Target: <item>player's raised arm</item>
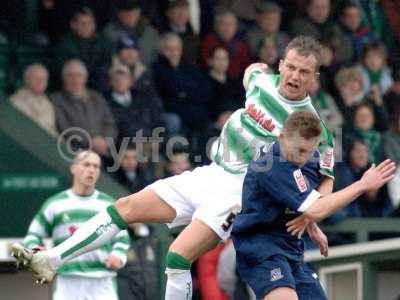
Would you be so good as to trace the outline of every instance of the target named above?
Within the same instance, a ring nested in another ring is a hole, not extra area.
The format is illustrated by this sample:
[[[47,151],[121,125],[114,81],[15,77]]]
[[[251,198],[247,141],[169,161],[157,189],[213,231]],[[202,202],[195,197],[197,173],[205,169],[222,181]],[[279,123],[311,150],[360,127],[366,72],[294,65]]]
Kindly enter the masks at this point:
[[[363,174],[362,178],[351,185],[337,192],[321,197],[307,208],[303,213],[303,216],[297,218],[292,221],[287,223],[288,231],[295,235],[302,231],[306,220],[310,221],[317,222],[327,217],[333,213],[349,204],[362,194],[369,190],[378,189],[388,182],[393,179],[396,168],[395,163],[388,159],[387,159],[376,167],[374,165]]]

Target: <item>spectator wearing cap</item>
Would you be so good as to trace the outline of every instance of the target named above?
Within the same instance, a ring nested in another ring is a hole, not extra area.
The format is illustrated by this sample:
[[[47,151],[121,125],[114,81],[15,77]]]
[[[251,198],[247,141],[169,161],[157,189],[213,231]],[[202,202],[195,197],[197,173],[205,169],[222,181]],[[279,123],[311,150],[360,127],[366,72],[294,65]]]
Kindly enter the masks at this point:
[[[364,46],[369,43],[373,41],[373,35],[368,27],[362,24],[362,8],[353,0],[347,0],[343,2],[340,8],[339,17],[339,26],[343,35],[348,37],[352,42],[354,55],[351,61],[357,61],[361,57]]]
[[[215,17],[215,32],[206,35],[203,40],[201,46],[201,59],[204,66],[206,66],[208,57],[212,49],[218,46],[224,47],[229,51],[230,65],[229,63],[228,73],[229,77],[234,80],[238,80],[250,62],[250,54],[248,44],[238,35],[238,21],[235,15],[231,11],[223,10],[218,13]]]
[[[151,26],[146,17],[142,15],[139,1],[135,0],[118,0],[116,3],[117,12],[115,20],[106,25],[103,31],[104,36],[113,43],[115,48],[118,42],[118,41],[122,35],[134,35],[138,41],[138,49],[142,60],[145,65],[149,65],[156,59],[158,51],[159,36],[155,28]]]
[[[141,129],[143,136],[151,136],[152,130],[156,127],[161,126],[161,119],[162,108],[161,99],[150,90],[143,89],[139,90],[135,89],[135,81],[128,67],[124,65],[119,65],[110,69],[111,90],[104,95],[110,107],[117,125],[120,139],[127,137],[131,138],[136,136],[136,133]]]
[[[50,95],[50,98],[55,106],[57,127],[60,133],[72,127],[78,127],[91,136],[91,142],[92,150],[96,152],[104,158],[109,157],[109,146],[105,138],[108,137],[115,141],[118,135],[113,116],[108,105],[102,95],[95,91],[87,88],[86,81],[87,83],[88,73],[86,67],[81,61],[75,59],[65,62],[62,73],[63,81],[63,89]],[[91,145],[85,136],[82,136],[81,142],[73,146],[80,148],[86,148]],[[76,131],[64,135],[67,140],[70,136],[69,134],[76,134]],[[73,142],[79,142],[76,138]]]
[[[188,63],[193,64],[197,64],[199,59],[199,55],[200,39],[198,35],[194,32],[192,27],[190,23],[190,16],[191,12],[189,8],[189,2],[186,0],[173,0],[169,2],[168,7],[166,13],[166,23],[162,26],[161,31],[165,33],[166,32],[173,32],[179,35],[182,40],[183,44],[183,59]]]
[[[252,27],[248,32],[246,36],[246,40],[249,46],[251,51],[252,57],[257,57],[258,52],[261,41],[266,38],[274,39],[275,43],[277,47],[279,56],[282,55],[285,48],[289,41],[289,36],[284,32],[280,31],[281,20],[282,14],[282,10],[280,6],[273,2],[265,2],[260,4],[257,8],[257,24],[252,26]]]
[[[49,75],[47,70],[42,64],[32,64],[25,69],[24,74],[24,85],[10,97],[10,101],[13,106],[30,118],[49,133],[54,136],[58,135],[56,127],[55,114],[53,105],[45,93],[47,88]]]
[[[110,48],[106,40],[98,36],[96,29],[96,21],[93,12],[88,8],[82,8],[75,13],[71,21],[70,26],[71,31],[65,36],[55,48],[53,61],[54,61],[56,76],[60,74],[63,66],[66,61],[72,59],[80,59],[85,65],[89,73],[88,81],[89,87],[98,88],[97,84],[102,68],[110,64],[112,53]]]
[[[174,116],[174,123],[177,115],[181,121],[183,129],[190,131],[201,128],[210,120],[207,111],[207,105],[210,101],[211,93],[207,79],[201,71],[196,66],[188,64],[182,60],[182,42],[178,34],[172,33],[165,33],[161,39],[160,44],[160,55],[153,67],[153,72],[159,92],[164,104],[165,109],[169,114]],[[171,120],[166,121],[168,127],[171,127]]]

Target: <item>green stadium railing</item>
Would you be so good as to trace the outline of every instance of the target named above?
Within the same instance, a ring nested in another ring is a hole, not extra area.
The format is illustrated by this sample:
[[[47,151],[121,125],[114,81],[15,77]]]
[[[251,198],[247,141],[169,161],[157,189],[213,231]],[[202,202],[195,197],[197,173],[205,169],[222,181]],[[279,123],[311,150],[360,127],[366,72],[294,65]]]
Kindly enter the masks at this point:
[[[46,198],[70,186],[69,162],[65,161],[59,153],[56,138],[51,136],[30,119],[15,109],[6,99],[0,99],[0,239],[7,240],[11,238],[19,238],[24,236],[31,220]],[[164,258],[172,239],[165,225],[152,225],[159,242],[158,256],[160,265],[160,294],[163,295],[165,279],[164,270],[165,263]],[[117,198],[129,194],[128,190],[119,184],[107,174],[102,174],[96,188]],[[67,147],[61,143],[61,149],[67,153]]]

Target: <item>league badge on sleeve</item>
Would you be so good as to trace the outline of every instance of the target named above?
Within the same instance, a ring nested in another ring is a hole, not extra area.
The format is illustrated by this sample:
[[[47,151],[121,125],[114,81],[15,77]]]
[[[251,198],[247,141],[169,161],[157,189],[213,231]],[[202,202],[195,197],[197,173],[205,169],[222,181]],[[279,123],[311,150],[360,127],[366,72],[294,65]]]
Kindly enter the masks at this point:
[[[307,185],[304,177],[301,171],[301,169],[298,169],[293,172],[293,174],[294,178],[298,187],[301,193],[307,191]]]

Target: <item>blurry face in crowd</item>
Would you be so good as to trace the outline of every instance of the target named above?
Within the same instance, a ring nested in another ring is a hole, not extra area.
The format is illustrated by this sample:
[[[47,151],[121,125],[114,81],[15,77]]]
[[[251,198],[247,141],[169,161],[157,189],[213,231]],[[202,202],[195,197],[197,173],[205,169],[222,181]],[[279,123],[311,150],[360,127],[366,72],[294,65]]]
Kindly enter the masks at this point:
[[[74,185],[77,184],[84,187],[89,188],[94,188],[95,185],[100,175],[101,160],[98,154],[92,152],[84,151],[78,155],[78,157],[75,162],[71,165],[70,169],[73,179]]]
[[[120,24],[124,27],[128,28],[132,28],[136,27],[136,26],[139,21],[141,15],[141,11],[138,7],[137,9],[126,10],[122,10],[118,12],[117,16]]]
[[[190,170],[191,166],[191,165],[188,159],[188,154],[184,153],[178,153],[180,154],[175,154],[168,165],[168,169],[171,174],[175,175],[179,175],[185,171]]]
[[[361,23],[361,13],[359,8],[354,6],[351,7],[349,7],[344,10],[341,18],[342,24],[349,29],[354,32],[358,29]]]
[[[367,167],[369,160],[369,152],[368,147],[364,144],[356,141],[352,148],[350,154],[350,163],[353,168],[361,169]]]
[[[308,15],[311,19],[312,20],[318,24],[323,24],[327,20],[330,13],[330,0],[311,0],[311,2],[307,9],[307,13]]]
[[[120,50],[118,55],[122,63],[130,67],[134,66],[137,62],[139,58],[139,53],[137,49],[131,48],[126,48],[121,50]]]
[[[301,100],[305,98],[313,80],[315,80],[319,75],[316,69],[317,65],[317,61],[314,55],[310,54],[307,56],[303,56],[298,53],[296,49],[292,49],[287,52],[286,57],[280,61],[279,70],[281,76],[281,80],[279,88],[279,93],[284,97],[291,100]]]
[[[66,91],[73,94],[78,93],[80,93],[85,90],[86,86],[87,79],[87,75],[86,73],[79,64],[71,64],[68,69],[64,77],[64,87]]]
[[[49,76],[47,70],[43,68],[34,68],[27,72],[25,80],[25,84],[28,89],[32,92],[36,94],[41,94],[45,92],[47,88],[48,84],[48,80]]]
[[[111,84],[112,90],[113,92],[123,94],[129,91],[131,87],[132,83],[132,78],[129,74],[121,72],[116,72],[118,73],[113,74],[111,80]]]
[[[267,64],[268,65],[272,66],[276,64],[279,58],[279,54],[276,45],[273,41],[265,41],[261,47],[259,51],[259,55],[260,61]]]
[[[226,73],[228,69],[229,65],[229,54],[226,49],[221,48],[217,48],[214,52],[212,56],[210,57],[209,62],[210,67],[214,70],[219,73]]]
[[[283,131],[279,137],[279,141],[284,157],[287,161],[291,162],[299,166],[303,166],[311,157],[315,151],[320,141],[319,136],[314,138],[306,139],[300,135],[298,131],[295,131],[291,133]]]
[[[362,130],[366,131],[372,129],[374,125],[374,117],[373,112],[369,107],[363,106],[362,106],[355,112],[355,116],[354,121],[356,127]]]
[[[362,85],[360,81],[353,79],[348,81],[347,81],[341,86],[339,88],[340,93],[343,99],[346,106],[351,106],[357,103],[363,96],[363,94]]]
[[[380,51],[376,50],[371,50],[373,51],[370,51],[366,54],[364,62],[366,67],[371,70],[373,71],[377,71],[381,70],[385,62],[385,61],[384,57]]]
[[[309,91],[310,96],[312,96],[312,97],[316,95],[320,88],[320,81],[318,77],[317,79],[313,80],[310,86]]]
[[[268,33],[274,33],[278,32],[280,27],[281,21],[281,14],[277,11],[273,11],[271,12],[265,12],[259,15],[257,19],[259,26],[263,32]]]
[[[234,16],[228,15],[223,15],[218,18],[218,19],[216,23],[216,30],[217,34],[221,37],[223,41],[229,42],[233,39],[237,32],[238,24],[237,25],[237,20]]]
[[[190,17],[190,11],[188,5],[179,5],[168,9],[167,14],[168,18],[172,25],[179,27],[185,27],[189,21]]]
[[[166,40],[161,50],[162,54],[170,63],[173,67],[177,67],[179,65],[182,55],[182,42],[177,38],[171,38],[167,40]]]
[[[127,149],[124,153],[124,154],[121,160],[121,168],[125,171],[134,171],[137,169],[138,165],[137,153],[136,150],[132,149]]]
[[[71,25],[72,29],[78,37],[85,39],[91,38],[95,35],[96,29],[96,25],[95,20],[93,16],[89,14],[80,14],[74,18],[71,23]]]
[[[334,54],[331,48],[325,45],[322,46],[321,57],[321,65],[323,66],[327,66],[327,67],[332,65],[334,57]]]

